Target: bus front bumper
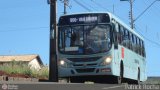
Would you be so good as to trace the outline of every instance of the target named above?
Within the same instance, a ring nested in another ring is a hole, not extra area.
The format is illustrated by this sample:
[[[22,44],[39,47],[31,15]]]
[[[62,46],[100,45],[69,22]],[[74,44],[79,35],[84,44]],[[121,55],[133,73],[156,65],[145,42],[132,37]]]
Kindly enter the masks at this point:
[[[108,67],[104,66],[102,67],[98,67],[94,68],[96,67],[92,67],[86,68],[88,67],[84,68],[66,68],[60,67],[59,70],[59,75],[58,73],[59,77],[63,77],[61,78],[66,77],[81,76],[88,76],[103,75],[113,75],[111,67]]]

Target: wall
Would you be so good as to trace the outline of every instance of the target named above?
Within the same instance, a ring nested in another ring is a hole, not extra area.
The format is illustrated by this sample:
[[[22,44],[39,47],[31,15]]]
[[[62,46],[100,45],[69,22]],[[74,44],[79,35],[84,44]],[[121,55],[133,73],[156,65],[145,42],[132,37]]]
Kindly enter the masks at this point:
[[[33,59],[33,60],[28,63],[28,64],[32,70],[33,69],[40,70],[41,68],[41,67],[37,59]]]

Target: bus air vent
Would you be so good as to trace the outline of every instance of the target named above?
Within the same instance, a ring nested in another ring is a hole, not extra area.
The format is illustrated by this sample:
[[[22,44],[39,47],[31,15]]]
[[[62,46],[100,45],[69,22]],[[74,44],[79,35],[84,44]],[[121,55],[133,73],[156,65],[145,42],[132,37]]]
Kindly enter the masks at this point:
[[[94,72],[95,68],[88,68],[84,69],[77,69],[75,70],[79,73],[85,73],[90,72]]]

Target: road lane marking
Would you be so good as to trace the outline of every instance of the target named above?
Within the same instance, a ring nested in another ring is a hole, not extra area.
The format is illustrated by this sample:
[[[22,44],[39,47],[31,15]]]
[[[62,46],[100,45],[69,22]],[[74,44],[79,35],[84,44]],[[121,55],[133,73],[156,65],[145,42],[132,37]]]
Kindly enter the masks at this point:
[[[118,86],[108,87],[101,88],[104,89],[110,89],[122,87],[125,85],[120,85],[122,86]]]

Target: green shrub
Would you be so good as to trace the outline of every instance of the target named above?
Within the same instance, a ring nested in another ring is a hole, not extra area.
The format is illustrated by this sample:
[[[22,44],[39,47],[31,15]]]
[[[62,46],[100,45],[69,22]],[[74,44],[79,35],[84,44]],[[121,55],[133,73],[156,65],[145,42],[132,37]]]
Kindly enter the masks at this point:
[[[17,74],[28,75],[26,76],[37,78],[48,79],[49,75],[49,71],[47,67],[43,66],[42,65],[42,69],[39,70],[39,71],[31,69],[30,68],[26,63],[22,62],[18,62],[13,60],[12,62],[4,65],[0,65],[0,70],[5,72],[10,75],[13,74]]]
[[[48,79],[49,75],[49,71],[47,67],[43,66],[42,67],[39,71],[35,70],[32,70],[32,77],[38,77],[42,79]]]

